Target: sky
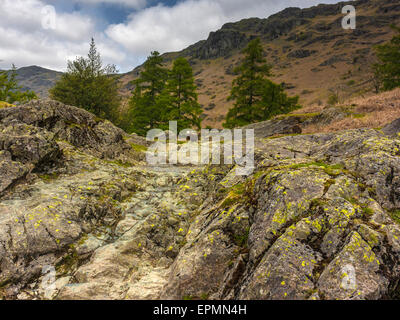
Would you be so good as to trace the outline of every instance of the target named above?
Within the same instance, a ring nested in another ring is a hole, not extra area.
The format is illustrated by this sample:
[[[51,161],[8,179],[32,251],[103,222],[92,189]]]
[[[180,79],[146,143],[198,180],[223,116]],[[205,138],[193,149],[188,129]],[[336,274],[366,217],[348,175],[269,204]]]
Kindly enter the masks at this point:
[[[127,72],[144,62],[150,52],[156,50],[162,53],[181,50],[192,44],[207,38],[210,32],[217,30],[225,23],[252,17],[265,18],[287,7],[308,7],[321,3],[336,3],[338,0],[0,0],[0,69],[9,69],[13,63],[18,67],[36,65],[64,72],[68,61],[87,54],[91,37],[94,38],[105,64],[115,64],[120,72]]]

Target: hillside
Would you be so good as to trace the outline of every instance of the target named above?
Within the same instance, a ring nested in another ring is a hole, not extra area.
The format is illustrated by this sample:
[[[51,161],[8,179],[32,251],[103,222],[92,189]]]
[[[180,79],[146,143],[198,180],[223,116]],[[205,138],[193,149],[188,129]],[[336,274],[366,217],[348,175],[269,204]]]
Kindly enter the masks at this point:
[[[378,94],[363,98],[355,98],[351,99],[345,103],[339,105],[332,108],[322,108],[317,106],[302,109],[296,112],[306,114],[312,112],[320,118],[323,113],[327,114],[335,109],[336,118],[330,123],[322,123],[310,124],[304,128],[303,133],[331,132],[335,132],[348,129],[368,128],[372,129],[381,128],[400,117],[400,88],[391,91]]]
[[[325,104],[332,92],[338,94],[341,101],[347,99],[371,94],[374,90],[371,80],[370,64],[374,61],[373,46],[389,40],[393,35],[390,24],[400,24],[400,6],[397,0],[360,0],[330,5],[320,5],[306,9],[288,8],[266,19],[252,18],[226,24],[219,30],[211,32],[207,40],[200,41],[180,52],[168,53],[163,55],[168,64],[176,57],[183,56],[189,59],[193,67],[199,91],[199,101],[203,105],[206,116],[203,126],[219,127],[232,103],[226,101],[234,75],[232,70],[240,61],[241,56],[240,51],[254,37],[260,37],[263,42],[267,60],[273,67],[273,80],[279,83],[284,83],[290,95],[300,95],[300,101],[305,106]],[[342,15],[341,10],[345,4],[353,4],[357,10],[357,30],[343,30],[341,26]],[[133,87],[128,83],[137,77],[141,67],[137,67],[131,72],[121,76],[122,92],[127,97]]]
[[[53,87],[56,81],[58,80],[62,73],[52,70],[44,68],[37,66],[29,66],[17,69],[17,78],[19,85],[21,85],[23,90],[32,90],[41,98],[48,98],[48,90]]]
[[[400,24],[400,6],[397,0],[359,0],[331,5],[323,4],[306,9],[288,8],[265,19],[252,18],[226,24],[219,30],[210,33],[208,39],[196,43],[181,51],[162,54],[167,65],[171,65],[173,59],[182,56],[188,58],[193,67],[199,94],[199,101],[203,107],[205,115],[203,126],[220,128],[226,114],[233,102],[226,102],[234,77],[233,68],[240,63],[241,51],[252,38],[260,37],[263,43],[267,60],[272,65],[273,81],[285,84],[289,95],[299,95],[301,104],[307,108],[315,108],[320,109],[324,107],[330,95],[337,94],[342,103],[349,99],[366,97],[374,93],[370,64],[375,62],[373,46],[388,41],[393,35],[390,24]],[[48,91],[62,73],[34,66],[17,69],[18,79],[23,87],[35,91],[41,98],[48,97]],[[140,73],[141,65],[130,72],[119,75],[121,88],[120,92],[125,97],[122,109],[126,109],[126,102],[134,87],[131,83]],[[341,26],[342,15],[341,10],[346,3],[354,5],[357,10],[357,30],[343,30]]]

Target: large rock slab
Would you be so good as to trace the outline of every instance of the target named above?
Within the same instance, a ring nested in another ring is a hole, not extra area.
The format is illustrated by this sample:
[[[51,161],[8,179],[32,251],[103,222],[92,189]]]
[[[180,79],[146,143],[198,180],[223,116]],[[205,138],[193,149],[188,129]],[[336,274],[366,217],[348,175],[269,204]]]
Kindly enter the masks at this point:
[[[256,124],[255,171],[246,177],[235,176],[235,167],[230,165],[149,167],[141,161],[146,144],[140,137],[127,135],[109,122],[98,119],[86,111],[52,102],[37,101],[27,105],[0,109],[0,296],[9,299],[329,299],[389,299],[398,297],[400,270],[400,227],[398,223],[400,208],[400,139],[377,130],[350,130],[336,133],[305,135],[297,134],[271,139],[271,135],[287,133],[304,120],[285,116],[276,122]],[[50,268],[55,271],[54,291],[43,285],[49,279],[43,270]]]

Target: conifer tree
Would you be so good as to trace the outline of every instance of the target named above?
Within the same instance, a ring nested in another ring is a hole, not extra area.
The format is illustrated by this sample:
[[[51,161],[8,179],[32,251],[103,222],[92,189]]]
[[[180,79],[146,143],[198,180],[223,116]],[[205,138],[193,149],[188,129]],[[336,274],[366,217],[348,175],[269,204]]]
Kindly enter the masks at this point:
[[[163,118],[165,125],[172,120],[176,120],[178,123],[178,130],[189,128],[201,129],[201,119],[202,109],[198,101],[197,88],[194,82],[193,70],[188,61],[184,58],[179,58],[175,60],[171,71],[170,71],[166,87],[161,98],[161,104],[163,108]]]
[[[229,110],[223,127],[230,128],[243,126],[252,123],[266,120],[277,114],[290,112],[298,107],[298,97],[288,98],[282,86],[274,83],[267,78],[270,74],[271,67],[266,62],[260,39],[253,39],[243,51],[244,56],[242,64],[234,70],[239,74],[237,78],[233,80],[231,93],[228,100],[234,100],[234,106]]]
[[[36,94],[32,91],[22,91],[22,87],[18,85],[16,69],[15,65],[12,65],[11,71],[0,71],[0,101],[6,102],[12,104],[17,102],[24,103],[37,98]]]
[[[375,72],[375,76],[383,90],[390,90],[400,86],[400,27],[391,26],[397,33],[391,40],[389,43],[377,46],[376,49],[377,57],[382,62],[374,65]]]
[[[139,134],[144,135],[149,129],[154,128],[160,125],[162,116],[162,111],[159,102],[159,97],[164,89],[168,74],[168,70],[163,65],[163,60],[158,51],[153,51],[144,64],[144,69],[140,74],[140,78],[133,82],[136,85],[135,90],[129,102],[130,108],[130,115],[131,123],[130,130]]]
[[[179,58],[174,61],[171,71],[163,67],[163,61],[158,52],[152,52],[145,63],[144,68],[139,77],[135,82],[136,86],[129,104],[131,109],[130,114],[131,124],[130,131],[134,132],[141,135],[145,135],[147,131],[154,128],[167,129],[170,121],[178,121],[178,130],[195,127],[200,129],[201,123],[200,116],[202,112],[201,107],[197,100],[196,85],[195,87],[192,68],[187,60],[183,58]]]
[[[73,61],[68,61],[67,72],[63,74],[60,79],[50,91],[50,97],[63,103],[79,107],[89,111],[100,117],[105,118],[112,121],[116,121],[120,101],[116,76],[117,71],[115,65],[109,65],[103,66],[100,54],[97,49],[93,38],[92,37],[89,52],[87,58],[82,57],[78,57]]]

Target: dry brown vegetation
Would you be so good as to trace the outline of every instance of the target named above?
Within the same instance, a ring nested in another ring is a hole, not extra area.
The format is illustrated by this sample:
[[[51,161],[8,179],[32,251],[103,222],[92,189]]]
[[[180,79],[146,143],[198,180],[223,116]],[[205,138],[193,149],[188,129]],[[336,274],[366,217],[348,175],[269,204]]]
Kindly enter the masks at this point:
[[[305,133],[328,132],[334,132],[347,129],[366,128],[380,128],[393,121],[400,118],[400,88],[391,91],[379,94],[366,98],[357,98],[349,100],[347,104],[338,105],[337,108],[345,108],[350,112],[348,117],[345,118],[327,125],[309,125],[302,131]],[[304,111],[310,112],[309,109],[304,108],[300,112],[305,113]]]

